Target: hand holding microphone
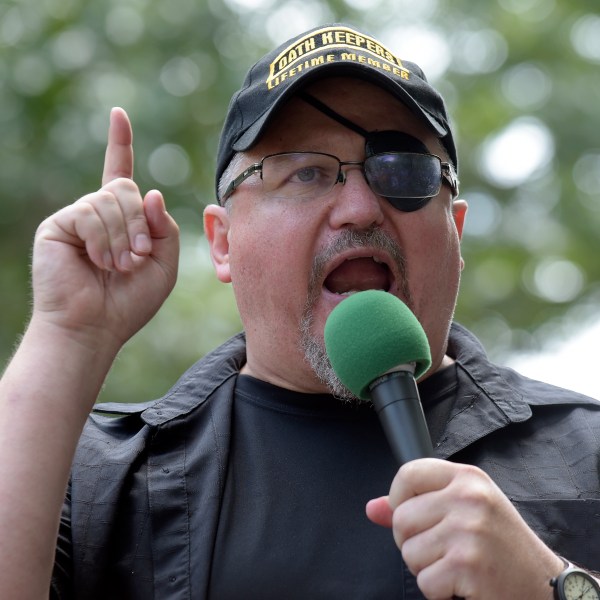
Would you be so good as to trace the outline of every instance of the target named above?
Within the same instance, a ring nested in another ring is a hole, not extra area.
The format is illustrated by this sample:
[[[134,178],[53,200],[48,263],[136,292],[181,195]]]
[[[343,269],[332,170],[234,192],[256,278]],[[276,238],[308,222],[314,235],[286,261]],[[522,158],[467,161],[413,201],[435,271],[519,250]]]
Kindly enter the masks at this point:
[[[561,571],[561,561],[531,530],[508,499],[487,474],[477,467],[432,458],[432,449],[415,381],[429,369],[431,362],[427,338],[416,318],[402,302],[387,292],[371,290],[349,296],[333,310],[325,326],[325,343],[331,363],[341,381],[360,398],[371,399],[378,413],[394,456],[401,466],[391,486],[389,495],[371,500],[367,506],[367,516],[377,524],[392,528],[394,539],[408,567],[417,579],[418,586],[427,598],[450,598],[511,600],[515,598],[544,599],[549,595],[548,578]]]

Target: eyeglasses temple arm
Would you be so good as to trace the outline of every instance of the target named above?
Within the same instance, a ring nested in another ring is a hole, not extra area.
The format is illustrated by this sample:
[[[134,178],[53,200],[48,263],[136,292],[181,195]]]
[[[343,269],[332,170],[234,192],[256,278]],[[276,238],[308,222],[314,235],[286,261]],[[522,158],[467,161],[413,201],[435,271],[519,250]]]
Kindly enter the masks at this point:
[[[247,168],[239,175],[235,179],[230,182],[222,196],[220,200],[221,204],[227,200],[239,186],[240,184],[257,171],[262,171],[262,163],[255,163]]]
[[[459,181],[456,173],[453,166],[449,163],[441,162],[442,174],[443,178],[447,181],[451,188],[453,194],[453,198],[457,197],[459,193]]]

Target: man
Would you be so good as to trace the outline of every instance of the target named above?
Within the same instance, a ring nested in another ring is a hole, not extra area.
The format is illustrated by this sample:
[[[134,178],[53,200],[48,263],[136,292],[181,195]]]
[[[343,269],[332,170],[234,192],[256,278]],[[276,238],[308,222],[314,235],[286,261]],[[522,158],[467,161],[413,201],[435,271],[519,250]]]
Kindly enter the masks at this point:
[[[31,321],[1,383],[0,597],[17,598],[52,597],[61,598],[510,598],[547,599],[558,593],[556,581],[569,560],[595,570],[600,563],[600,543],[594,533],[599,508],[600,405],[593,400],[526,379],[489,363],[475,338],[452,320],[463,262],[459,246],[467,204],[458,198],[456,151],[444,104],[415,64],[401,61],[374,39],[346,26],[332,25],[301,34],[257,62],[230,105],[217,157],[218,203],[205,208],[205,229],[218,279],[232,283],[245,330],[193,366],[163,399],[142,405],[104,405],[97,410],[122,417],[87,416],[118,349],[154,314],[175,284],[178,250],[177,229],[158,190],[142,196],[134,182],[131,126],[123,110],[112,110],[102,188],[48,218],[37,231],[33,262],[34,303]],[[353,397],[334,376],[323,348],[323,328],[330,311],[353,291],[380,288],[404,300],[422,324],[431,348],[432,366],[418,384],[437,458],[415,460],[397,469],[373,409]],[[594,583],[583,573],[586,594]]]

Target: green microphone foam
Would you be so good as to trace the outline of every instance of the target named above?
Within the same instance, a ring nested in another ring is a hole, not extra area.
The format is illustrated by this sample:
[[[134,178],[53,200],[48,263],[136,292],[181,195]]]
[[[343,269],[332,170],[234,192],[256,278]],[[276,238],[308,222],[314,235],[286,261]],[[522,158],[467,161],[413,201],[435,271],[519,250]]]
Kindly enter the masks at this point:
[[[334,370],[343,384],[357,396],[365,400],[369,400],[369,384],[388,371],[399,365],[414,362],[416,366],[414,375],[416,380],[427,371],[431,365],[430,349],[426,335],[418,320],[411,311],[401,300],[389,293],[378,290],[368,290],[353,294],[341,302],[331,313],[326,322],[324,333],[326,350]]]

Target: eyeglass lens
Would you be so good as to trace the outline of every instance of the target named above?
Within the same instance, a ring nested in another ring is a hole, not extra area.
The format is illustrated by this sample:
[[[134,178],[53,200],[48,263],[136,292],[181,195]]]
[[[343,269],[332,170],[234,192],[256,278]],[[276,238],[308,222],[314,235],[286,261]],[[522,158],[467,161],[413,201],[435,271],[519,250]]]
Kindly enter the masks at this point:
[[[325,154],[305,152],[306,153],[286,153],[269,156],[263,159],[262,170],[263,183],[265,191],[276,197],[290,198],[299,197],[317,197],[327,194],[336,183],[339,171],[339,162],[335,157]]]
[[[397,153],[383,153],[365,159],[365,175],[372,190],[379,195],[390,198],[429,198],[438,194],[441,186],[441,161],[436,156],[423,154]]]

